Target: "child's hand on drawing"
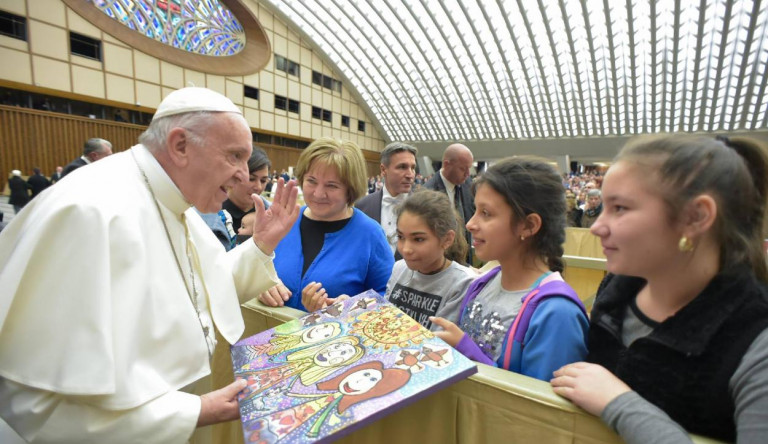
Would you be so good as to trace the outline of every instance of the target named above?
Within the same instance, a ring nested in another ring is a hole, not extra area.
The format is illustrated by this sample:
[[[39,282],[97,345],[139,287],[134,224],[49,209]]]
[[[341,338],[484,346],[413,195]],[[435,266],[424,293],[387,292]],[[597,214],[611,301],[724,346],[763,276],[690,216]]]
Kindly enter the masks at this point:
[[[308,312],[313,312],[326,307],[334,303],[335,299],[328,297],[326,291],[322,286],[322,283],[318,282],[310,282],[302,291],[302,303]]]
[[[435,332],[435,335],[453,347],[456,347],[464,335],[464,333],[456,324],[441,317],[430,317],[429,320],[434,324],[442,328],[442,331]]]

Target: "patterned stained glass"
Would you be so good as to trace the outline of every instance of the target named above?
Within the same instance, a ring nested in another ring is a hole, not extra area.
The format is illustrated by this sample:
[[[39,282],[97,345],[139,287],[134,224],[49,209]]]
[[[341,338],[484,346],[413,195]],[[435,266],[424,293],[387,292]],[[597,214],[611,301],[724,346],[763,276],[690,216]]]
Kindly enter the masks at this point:
[[[193,53],[210,56],[232,56],[244,50],[246,41],[244,28],[228,8],[218,0],[89,0],[93,5],[110,18],[147,37],[164,44]]]

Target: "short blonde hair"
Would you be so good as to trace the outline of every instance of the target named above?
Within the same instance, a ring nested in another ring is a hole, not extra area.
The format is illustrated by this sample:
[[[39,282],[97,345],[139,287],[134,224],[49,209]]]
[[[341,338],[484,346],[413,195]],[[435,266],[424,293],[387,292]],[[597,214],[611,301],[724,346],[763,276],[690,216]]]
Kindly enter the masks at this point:
[[[304,182],[304,177],[314,163],[318,161],[335,168],[340,180],[348,189],[347,202],[350,206],[367,192],[366,164],[361,150],[354,142],[338,139],[324,137],[317,139],[302,152],[298,160],[296,168],[296,175],[300,185]]]

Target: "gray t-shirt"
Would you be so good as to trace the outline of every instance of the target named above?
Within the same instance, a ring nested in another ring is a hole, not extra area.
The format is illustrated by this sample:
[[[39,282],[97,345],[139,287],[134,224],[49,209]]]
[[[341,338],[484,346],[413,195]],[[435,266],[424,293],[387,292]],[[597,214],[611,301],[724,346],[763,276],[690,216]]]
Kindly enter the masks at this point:
[[[455,262],[451,263],[447,269],[432,275],[426,275],[408,268],[404,260],[399,260],[394,265],[392,273],[387,285],[385,296],[391,302],[426,328],[435,331],[441,329],[427,320],[431,316],[441,316],[455,323],[458,315],[451,317],[454,312],[458,313],[458,309],[469,285],[478,275],[471,269]]]
[[[497,273],[478,294],[474,300],[467,305],[467,310],[463,317],[459,326],[480,348],[490,359],[496,362],[501,354],[504,338],[521,308],[523,299],[530,291],[529,289],[514,291],[506,291],[501,285],[501,273]],[[454,317],[458,318],[460,306],[458,306]]]
[[[729,382],[729,386],[735,405],[735,421],[737,428],[737,443],[742,444],[762,444],[768,440],[768,328],[760,334],[749,347]],[[689,434],[663,411],[632,391],[623,394],[611,401],[602,412],[600,418],[620,434],[627,444],[654,443],[673,444],[691,442]],[[626,347],[640,337],[648,335],[653,330],[628,307],[624,318],[622,339]]]

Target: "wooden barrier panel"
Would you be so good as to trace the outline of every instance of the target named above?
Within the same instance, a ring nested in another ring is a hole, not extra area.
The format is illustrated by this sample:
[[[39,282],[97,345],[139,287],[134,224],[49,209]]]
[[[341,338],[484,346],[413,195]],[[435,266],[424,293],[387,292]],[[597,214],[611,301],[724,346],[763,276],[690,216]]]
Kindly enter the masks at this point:
[[[593,302],[599,285],[606,274],[606,260],[604,259],[565,255],[563,258],[566,264],[563,274],[564,279],[575,291],[586,307],[587,313],[591,312]]]
[[[94,137],[104,138],[113,144],[113,152],[119,152],[127,149],[136,144],[138,137],[144,130],[144,126],[45,111],[11,106],[0,105],[0,142],[3,146],[0,150],[0,165],[5,169],[0,176],[0,189],[4,189],[9,171],[17,168],[24,174],[30,174],[33,167],[39,167],[48,178],[54,171],[56,166],[64,166],[81,155],[85,141]]]
[[[624,442],[598,418],[587,413],[555,394],[548,383],[500,369],[478,364],[480,373],[420,400],[341,439],[341,443],[389,444],[398,442],[407,443],[495,443],[499,442],[563,444],[580,443],[586,444],[619,443]],[[269,308],[254,300],[242,305],[247,337],[300,316],[303,312],[288,308]],[[213,379],[215,387],[220,387],[234,380],[228,347],[221,337],[214,356]],[[213,438],[216,443],[243,443],[243,436],[240,421],[213,426]],[[693,442],[701,444],[717,443],[717,441],[693,436]]]
[[[566,241],[564,245],[564,255],[598,258],[605,258],[600,241],[598,237],[590,233],[589,229],[583,228],[568,227],[566,230]]]
[[[18,169],[25,175],[31,174],[32,168],[39,167],[48,178],[54,171],[56,166],[64,166],[81,155],[85,141],[94,137],[104,138],[113,144],[113,153],[124,151],[137,143],[139,135],[145,130],[146,126],[108,120],[94,119],[73,115],[13,106],[0,105],[0,169],[0,190],[4,189],[10,170]],[[272,168],[278,171],[296,165],[301,149],[267,144],[256,144],[265,150],[272,164]],[[378,152],[363,150],[368,175],[372,176],[380,173]]]

